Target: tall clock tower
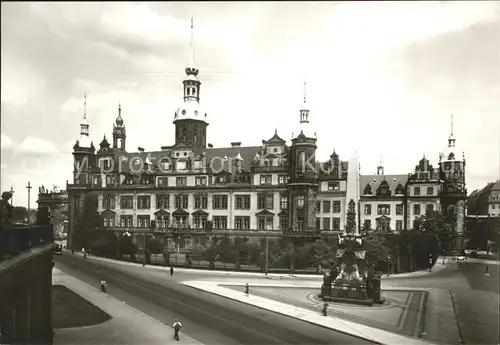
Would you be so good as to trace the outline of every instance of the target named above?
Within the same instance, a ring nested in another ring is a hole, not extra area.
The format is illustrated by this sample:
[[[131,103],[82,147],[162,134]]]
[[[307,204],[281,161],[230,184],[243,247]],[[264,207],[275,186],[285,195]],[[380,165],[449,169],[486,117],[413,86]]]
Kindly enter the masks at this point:
[[[312,127],[309,116],[309,111],[306,100],[306,84],[304,81],[304,100],[299,113],[300,116],[298,129],[292,135],[292,143],[289,149],[289,154],[288,158],[290,179],[287,186],[288,190],[290,231],[294,233],[317,231],[316,224],[316,196],[319,185],[317,177],[315,153],[317,140],[316,133]]]

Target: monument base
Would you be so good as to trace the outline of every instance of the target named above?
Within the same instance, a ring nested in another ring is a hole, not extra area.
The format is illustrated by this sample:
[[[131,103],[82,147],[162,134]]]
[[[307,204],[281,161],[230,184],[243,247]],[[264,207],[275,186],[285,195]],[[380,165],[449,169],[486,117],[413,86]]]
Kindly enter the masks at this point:
[[[321,291],[320,298],[326,301],[330,301],[344,303],[349,303],[367,305],[371,305],[374,303],[378,303],[373,298],[369,298],[367,292],[366,285],[361,283],[339,282],[333,282],[330,286],[323,284]]]

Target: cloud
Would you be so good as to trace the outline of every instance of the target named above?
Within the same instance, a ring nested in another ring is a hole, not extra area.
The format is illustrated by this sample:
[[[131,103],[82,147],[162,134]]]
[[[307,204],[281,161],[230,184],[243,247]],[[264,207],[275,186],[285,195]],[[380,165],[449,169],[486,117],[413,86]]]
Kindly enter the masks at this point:
[[[14,147],[13,140],[12,142],[11,138],[4,133],[1,133],[1,150],[12,150]]]
[[[23,153],[44,154],[50,154],[59,153],[59,151],[53,142],[44,139],[38,138],[32,136],[28,136],[20,145],[18,150]]]

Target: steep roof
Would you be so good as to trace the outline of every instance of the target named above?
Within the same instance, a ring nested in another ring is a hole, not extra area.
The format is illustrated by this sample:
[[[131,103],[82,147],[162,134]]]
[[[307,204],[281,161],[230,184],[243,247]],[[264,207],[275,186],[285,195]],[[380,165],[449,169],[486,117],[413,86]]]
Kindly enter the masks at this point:
[[[391,194],[395,194],[396,187],[400,184],[404,187],[408,179],[408,174],[400,174],[398,175],[360,175],[360,195],[363,195],[364,190],[368,183],[370,185],[373,195],[375,195],[378,187],[379,187],[381,182],[385,179],[388,182]]]
[[[494,184],[491,189],[493,191],[500,191],[500,180],[497,180]]]
[[[227,170],[228,162],[235,162],[235,159],[239,154],[242,159],[242,169],[247,171],[250,170],[250,164],[255,155],[262,150],[262,146],[254,146],[250,147],[238,147],[216,148],[207,148],[201,151],[201,155],[205,157],[207,164],[211,164],[211,167],[215,170],[222,170],[220,166],[224,163]],[[172,156],[173,151],[185,148],[189,148],[189,146],[177,146],[167,148],[161,151],[139,152],[115,152],[115,169],[125,173],[135,169],[130,167],[136,166],[140,169],[140,161],[145,162],[147,157],[148,157],[153,166],[158,166],[163,159],[177,158]],[[227,157],[227,162],[223,159]]]

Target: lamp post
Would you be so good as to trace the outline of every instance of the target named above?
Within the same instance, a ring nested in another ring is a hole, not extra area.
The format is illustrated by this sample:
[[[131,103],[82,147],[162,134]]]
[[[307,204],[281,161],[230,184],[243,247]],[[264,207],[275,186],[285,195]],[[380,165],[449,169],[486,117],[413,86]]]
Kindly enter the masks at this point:
[[[432,270],[432,266],[433,260],[432,254],[433,253],[429,254],[429,272],[433,271]]]
[[[387,257],[387,276],[390,276],[390,263],[391,257],[389,254]]]

